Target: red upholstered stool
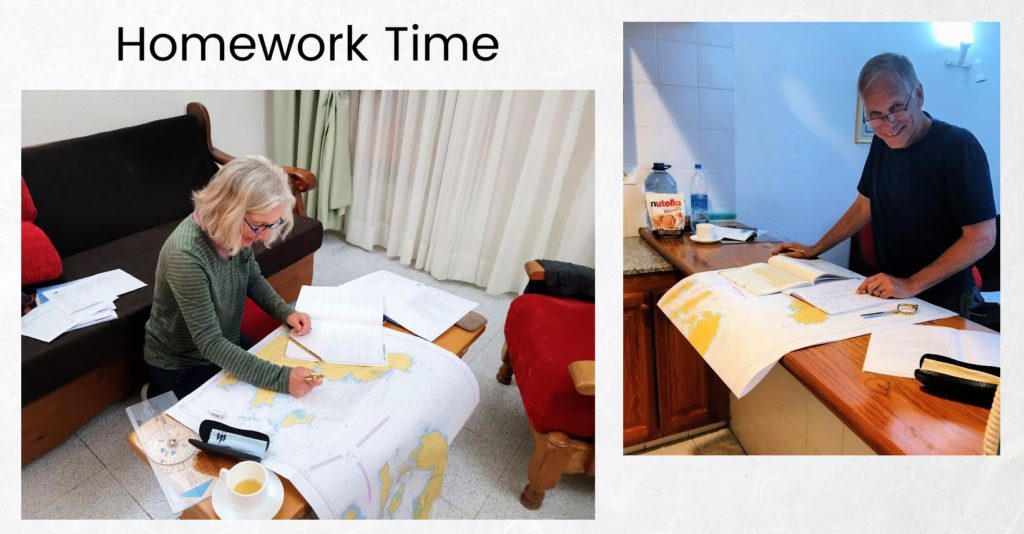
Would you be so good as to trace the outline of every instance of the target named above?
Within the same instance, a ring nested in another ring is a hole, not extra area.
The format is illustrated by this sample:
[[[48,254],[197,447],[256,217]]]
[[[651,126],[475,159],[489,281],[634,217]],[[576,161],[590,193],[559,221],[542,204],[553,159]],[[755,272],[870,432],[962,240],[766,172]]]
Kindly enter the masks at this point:
[[[502,354],[503,363],[496,378],[500,383],[509,384],[514,374],[534,436],[535,448],[528,472],[529,482],[519,498],[526,508],[537,509],[542,505],[545,491],[554,487],[564,473],[579,473],[594,474],[594,428],[595,414],[593,393],[594,327],[594,303],[568,298],[559,298],[536,294],[525,294],[515,299],[510,306],[505,325],[506,344]]]

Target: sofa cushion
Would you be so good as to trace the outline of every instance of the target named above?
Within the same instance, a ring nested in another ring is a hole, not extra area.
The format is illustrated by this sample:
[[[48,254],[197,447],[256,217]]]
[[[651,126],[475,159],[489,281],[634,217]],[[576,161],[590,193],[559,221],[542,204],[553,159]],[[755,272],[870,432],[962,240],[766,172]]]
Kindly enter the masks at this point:
[[[118,319],[64,333],[48,344],[22,335],[22,406],[26,405],[60,387],[116,358],[142,358],[145,323],[148,319],[152,301],[152,289],[159,250],[168,236],[180,221],[174,221],[104,245],[64,258],[64,272],[61,281],[72,281],[95,274],[119,268],[147,284],[143,288],[121,295],[115,302]]]
[[[61,258],[44,232],[33,223],[29,221],[22,221],[21,244],[21,250],[22,286],[40,283],[55,279],[61,275],[62,269]]]
[[[557,298],[534,294],[526,294],[514,299],[509,309],[504,330],[511,365],[531,426],[538,432],[560,431],[576,438],[588,439],[594,437],[594,397],[582,395],[576,391],[568,370],[569,363],[581,360],[594,360],[594,304],[573,299]]]
[[[36,224],[45,231],[63,257],[70,256],[136,233],[184,218],[192,210],[191,192],[204,186],[218,169],[207,147],[206,134],[195,116],[184,115],[117,130],[22,149],[22,172],[39,213]]]

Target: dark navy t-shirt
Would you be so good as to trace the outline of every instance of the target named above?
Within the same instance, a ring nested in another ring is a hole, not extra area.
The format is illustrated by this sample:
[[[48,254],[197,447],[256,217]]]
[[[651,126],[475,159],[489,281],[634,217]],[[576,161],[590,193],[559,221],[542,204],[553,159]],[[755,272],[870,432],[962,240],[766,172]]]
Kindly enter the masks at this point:
[[[982,147],[973,135],[966,130],[935,119],[922,140],[904,149],[891,149],[877,135],[873,139],[857,190],[871,200],[871,217],[877,258],[881,272],[903,278],[911,276],[935,260],[962,235],[962,226],[993,219],[996,214],[987,158]],[[934,286],[918,296],[927,301],[964,293],[974,284],[969,267]]]

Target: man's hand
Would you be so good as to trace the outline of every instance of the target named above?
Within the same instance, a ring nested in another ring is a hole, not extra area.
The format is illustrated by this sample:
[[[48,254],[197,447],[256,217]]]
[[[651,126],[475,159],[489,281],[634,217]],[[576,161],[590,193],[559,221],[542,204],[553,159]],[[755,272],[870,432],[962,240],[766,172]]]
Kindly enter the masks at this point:
[[[286,322],[293,330],[292,335],[301,336],[308,334],[311,328],[311,319],[309,315],[301,312],[293,312],[287,317]]]
[[[899,278],[882,273],[879,273],[864,280],[857,290],[858,293],[870,294],[877,297],[886,299],[893,298],[908,298],[913,297],[919,292],[913,288],[911,281],[907,278]]]
[[[775,247],[772,251],[772,255],[780,254],[791,257],[803,259],[807,259],[816,257],[817,253],[813,251],[813,247],[793,242],[784,242]]]
[[[304,367],[293,367],[290,373],[288,387],[288,393],[297,398],[303,397],[310,392],[313,388],[322,384],[322,379],[316,376],[312,370]]]

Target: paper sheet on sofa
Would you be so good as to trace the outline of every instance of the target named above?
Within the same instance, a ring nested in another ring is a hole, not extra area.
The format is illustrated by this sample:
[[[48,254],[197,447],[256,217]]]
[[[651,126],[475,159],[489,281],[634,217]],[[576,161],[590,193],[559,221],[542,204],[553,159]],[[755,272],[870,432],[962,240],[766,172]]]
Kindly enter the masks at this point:
[[[960,330],[939,326],[912,325],[904,327],[873,333],[870,339],[862,371],[910,378],[914,378],[914,371],[918,368],[921,357],[925,354],[935,354],[945,356],[967,363],[1000,367],[999,334],[986,332]]]
[[[381,295],[384,300],[384,313],[389,319],[426,340],[433,341],[456,323],[467,313],[476,307],[477,303],[403,277],[387,271],[380,270],[356,279],[340,286],[362,292]]]
[[[40,304],[51,300],[67,313],[73,313],[81,309],[103,302],[113,302],[118,296],[146,286],[146,284],[121,269],[115,269],[63,284],[42,288],[38,291]]]
[[[890,328],[951,316],[952,312],[924,302],[915,300],[920,307],[918,314],[911,316],[892,315],[868,319],[861,318],[859,314],[851,314],[832,316],[802,301],[781,293],[757,298],[746,298],[716,271],[695,274],[680,281],[659,300],[658,306],[737,397],[745,396],[768,372],[781,357],[792,351],[819,344],[841,340]],[[886,302],[879,309],[888,309],[893,306]]]
[[[362,367],[325,363],[317,368],[324,376],[324,383],[302,398],[257,388],[223,371],[169,410],[168,414],[194,430],[214,409],[223,414],[222,423],[263,432],[271,437],[264,465],[291,481],[321,519],[362,518],[428,518],[443,483],[449,461],[449,447],[479,402],[479,386],[473,373],[461,359],[425,340],[389,330],[384,333],[388,352],[386,366]],[[272,335],[252,349],[257,356],[282,365],[305,365],[284,357],[285,335]]]
[[[308,335],[292,337],[287,350],[290,356],[300,356],[304,348],[326,362],[356,365],[383,365],[385,361],[383,324],[384,308],[382,298],[378,295],[368,294],[340,287],[303,286],[295,306],[296,310],[309,314],[312,320],[312,327]]]
[[[22,335],[48,343],[65,332],[84,326],[84,323],[95,324],[90,321],[102,322],[96,320],[95,315],[104,315],[113,309],[113,303],[102,302],[79,310],[73,313],[67,313],[55,303],[47,302],[38,306],[22,317],[21,324]]]

